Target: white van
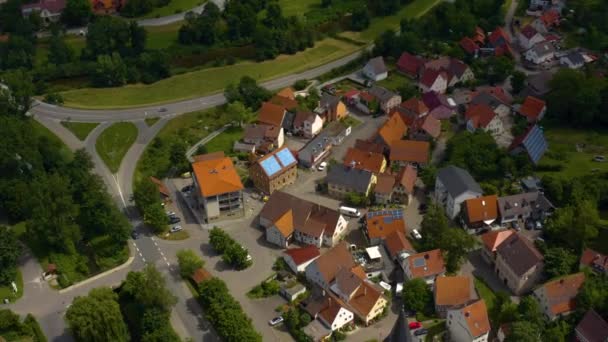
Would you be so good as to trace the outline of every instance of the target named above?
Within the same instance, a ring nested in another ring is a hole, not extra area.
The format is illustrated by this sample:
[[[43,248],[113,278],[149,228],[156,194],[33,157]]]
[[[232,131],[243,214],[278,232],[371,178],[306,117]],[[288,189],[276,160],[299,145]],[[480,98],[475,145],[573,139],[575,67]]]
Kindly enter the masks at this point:
[[[413,237],[418,240],[422,239],[422,237],[420,233],[415,229],[411,232],[412,237]]]
[[[361,215],[360,211],[358,209],[344,206],[342,206],[339,208],[339,212],[344,215],[352,217],[360,217]]]

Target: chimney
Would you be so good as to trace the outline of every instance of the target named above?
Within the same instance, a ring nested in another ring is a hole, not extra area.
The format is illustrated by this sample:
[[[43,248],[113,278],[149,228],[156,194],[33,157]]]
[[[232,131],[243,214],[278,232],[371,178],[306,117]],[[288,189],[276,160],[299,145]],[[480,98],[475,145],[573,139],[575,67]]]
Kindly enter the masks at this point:
[[[424,257],[424,258],[428,260],[430,257],[430,255],[429,254],[425,254]]]
[[[470,317],[470,312],[468,311],[465,312],[465,317],[468,317],[466,318]]]

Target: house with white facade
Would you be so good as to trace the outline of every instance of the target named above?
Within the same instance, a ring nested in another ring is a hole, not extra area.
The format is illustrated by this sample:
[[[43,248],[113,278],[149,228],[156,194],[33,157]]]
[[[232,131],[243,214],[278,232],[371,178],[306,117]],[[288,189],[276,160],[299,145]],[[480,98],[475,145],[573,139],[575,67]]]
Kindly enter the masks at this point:
[[[378,56],[369,60],[362,70],[363,75],[367,78],[376,82],[382,80],[386,79],[388,76],[388,69],[387,69],[382,56]]]
[[[487,342],[491,328],[488,317],[487,308],[484,300],[482,299],[459,309],[448,310],[447,319],[447,325],[450,341],[457,342]]]
[[[323,119],[317,114],[313,112],[298,111],[295,116],[293,126],[293,134],[301,135],[307,138],[311,138],[315,136],[322,130],[323,126]]]
[[[465,200],[482,196],[483,192],[479,185],[465,169],[450,165],[438,171],[436,178],[434,196],[434,200],[445,209],[446,214],[450,219],[454,219],[460,213],[462,204]]]
[[[320,252],[319,248],[313,245],[308,245],[304,247],[288,249],[283,253],[283,259],[293,272],[297,274],[297,273],[304,272],[307,266],[320,256]]]
[[[532,25],[528,24],[518,33],[518,37],[520,45],[526,50],[532,48],[536,44],[544,41],[545,39],[542,34],[537,31]]]
[[[525,59],[535,64],[540,64],[551,61],[555,56],[555,49],[552,43],[548,41],[544,41],[535,45],[524,53]]]
[[[442,71],[438,71],[430,69],[426,69],[420,78],[419,85],[420,90],[424,93],[433,91],[437,93],[442,94],[446,92],[448,85],[448,76],[446,72]]]
[[[576,308],[576,298],[585,280],[585,274],[582,272],[569,275],[548,282],[540,286],[533,291],[534,297],[538,302],[540,309],[551,322],[560,317],[565,316],[573,312]]]

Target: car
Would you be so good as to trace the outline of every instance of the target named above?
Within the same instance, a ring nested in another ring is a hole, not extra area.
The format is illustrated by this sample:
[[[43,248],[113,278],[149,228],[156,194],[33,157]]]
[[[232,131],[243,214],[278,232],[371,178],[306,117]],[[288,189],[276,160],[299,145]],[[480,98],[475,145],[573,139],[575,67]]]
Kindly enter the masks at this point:
[[[408,325],[411,330],[421,328],[422,326],[420,322],[416,321],[412,322],[410,322],[409,325]]]
[[[193,189],[193,185],[189,185],[185,186],[180,190],[185,193],[185,192],[189,192]]]
[[[172,216],[168,218],[168,220],[169,224],[173,224],[181,222],[181,219],[180,218],[175,216]]]
[[[176,216],[176,213],[172,211],[166,211],[167,216],[172,217],[172,216]]]
[[[167,108],[166,108],[163,107],[159,109],[159,112],[167,112]]]
[[[540,221],[536,221],[534,225],[534,229],[537,230],[542,230],[543,227],[541,222]]]
[[[418,240],[422,239],[422,237],[420,233],[415,229],[413,231],[412,229],[411,235],[414,239]]]
[[[534,225],[535,226],[533,221],[531,220],[527,220],[525,224],[525,228],[528,230],[530,230],[534,229]]]
[[[320,171],[324,171],[327,166],[327,162],[322,162],[318,165],[317,170]]]
[[[601,155],[598,155],[594,156],[593,160],[596,162],[605,162],[606,160],[605,156]]]
[[[391,291],[392,288],[391,285],[383,281],[380,281],[379,284],[383,289],[387,291]]]
[[[542,237],[538,237],[534,240],[537,242],[541,243],[545,243],[545,241]]]
[[[278,317],[273,318],[269,321],[269,325],[271,326],[275,326],[283,322],[284,320],[282,316],[278,316]]]
[[[170,230],[171,234],[172,233],[178,232],[184,229],[179,225],[175,225],[177,226],[173,226]]]
[[[516,230],[516,231],[520,231],[521,229],[518,222],[516,221],[515,221],[511,223],[512,228]]]
[[[139,237],[139,233],[136,231],[134,230],[131,232],[131,236],[133,240],[135,240]]]
[[[414,335],[417,336],[425,335],[428,334],[428,330],[424,328],[420,328],[422,329],[419,329],[415,331],[414,330]]]

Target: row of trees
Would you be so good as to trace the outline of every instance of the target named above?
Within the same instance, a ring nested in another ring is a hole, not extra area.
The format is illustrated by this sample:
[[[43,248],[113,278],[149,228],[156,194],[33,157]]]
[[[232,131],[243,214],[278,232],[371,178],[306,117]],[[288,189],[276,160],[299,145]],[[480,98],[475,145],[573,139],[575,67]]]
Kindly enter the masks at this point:
[[[47,340],[35,318],[30,314],[27,315],[23,321],[22,321],[20,316],[7,309],[3,310],[0,310],[0,336],[7,341],[21,341],[26,340],[36,342],[46,342]]]
[[[168,219],[164,209],[161,203],[158,188],[149,178],[146,178],[139,182],[138,182],[134,189],[133,198],[145,224],[152,228],[155,233],[161,233],[166,231],[168,226]]]
[[[57,264],[60,274],[59,281],[64,286],[88,276],[92,271],[107,269],[127,259],[126,241],[131,227],[108,195],[103,181],[91,172],[93,165],[89,156],[83,149],[72,154],[68,153],[58,140],[52,139],[23,114],[29,109],[29,99],[33,87],[24,73],[8,74],[5,81],[9,88],[0,91],[0,107],[0,209],[11,222],[27,221],[25,239],[37,257],[48,257],[50,262]],[[14,250],[6,249],[6,254],[14,254]]]
[[[217,253],[222,255],[222,259],[225,263],[234,267],[239,270],[241,270],[251,266],[252,262],[249,257],[248,250],[238,243],[219,227],[214,227],[210,232],[209,240],[212,247]]]
[[[170,325],[170,314],[172,307],[176,304],[176,299],[166,287],[164,278],[152,265],[148,265],[142,272],[130,272],[125,281],[118,290],[114,291],[109,288],[98,288],[91,290],[87,296],[75,298],[67,312],[65,318],[76,341],[111,341],[180,342],[179,338]]]
[[[16,234],[12,230],[5,226],[0,226],[0,286],[7,286],[16,279],[17,269],[17,261],[22,252],[21,244],[18,242]]]

